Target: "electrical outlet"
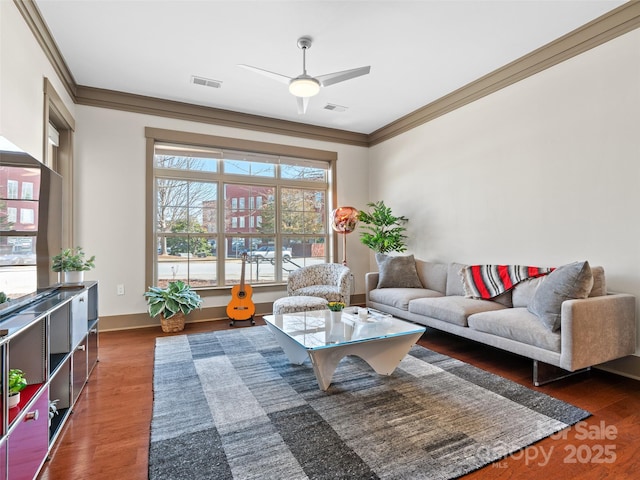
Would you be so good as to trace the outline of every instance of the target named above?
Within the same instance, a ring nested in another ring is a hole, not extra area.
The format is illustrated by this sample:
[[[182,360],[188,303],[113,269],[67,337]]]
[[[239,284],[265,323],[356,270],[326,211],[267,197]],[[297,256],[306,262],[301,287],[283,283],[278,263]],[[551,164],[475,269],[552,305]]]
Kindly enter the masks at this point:
[[[122,296],[120,295],[125,295],[125,288],[124,284],[118,284],[117,287],[117,295]]]

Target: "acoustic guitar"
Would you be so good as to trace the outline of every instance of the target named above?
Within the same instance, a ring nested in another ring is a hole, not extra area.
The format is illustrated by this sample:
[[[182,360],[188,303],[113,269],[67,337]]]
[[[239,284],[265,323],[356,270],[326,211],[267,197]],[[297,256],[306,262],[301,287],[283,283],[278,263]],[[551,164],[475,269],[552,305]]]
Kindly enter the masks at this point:
[[[227,315],[231,321],[229,325],[233,326],[236,321],[244,321],[251,320],[251,324],[255,324],[253,317],[255,310],[255,306],[251,298],[252,296],[252,289],[251,285],[245,283],[245,266],[247,257],[247,253],[243,253],[242,258],[241,276],[240,285],[233,285],[231,292],[232,298],[227,307]]]

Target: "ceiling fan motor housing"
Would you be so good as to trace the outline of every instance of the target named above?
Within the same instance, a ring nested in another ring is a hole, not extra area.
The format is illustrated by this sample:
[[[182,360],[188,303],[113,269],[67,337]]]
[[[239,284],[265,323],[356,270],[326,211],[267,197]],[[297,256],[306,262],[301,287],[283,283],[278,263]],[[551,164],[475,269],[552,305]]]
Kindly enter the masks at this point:
[[[312,38],[307,36],[302,36],[304,37],[299,38],[297,42],[298,47],[301,49],[308,49],[311,47],[312,43]]]

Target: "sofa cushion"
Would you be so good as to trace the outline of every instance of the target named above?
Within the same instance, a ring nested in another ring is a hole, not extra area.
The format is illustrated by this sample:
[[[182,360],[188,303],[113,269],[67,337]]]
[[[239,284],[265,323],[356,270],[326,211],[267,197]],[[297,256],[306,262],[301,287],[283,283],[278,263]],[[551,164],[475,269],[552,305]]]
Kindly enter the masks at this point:
[[[428,262],[417,259],[415,260],[417,273],[424,288],[437,291],[445,295],[446,291],[447,274],[448,265],[444,263],[440,263]]]
[[[589,297],[603,296],[607,294],[605,277],[604,270],[603,266],[596,266],[590,268],[593,276],[593,285]]]
[[[507,307],[511,307],[513,306],[512,299],[512,290],[509,290],[492,298],[491,301],[499,303]]]
[[[461,275],[460,274],[462,270],[466,265],[458,263],[450,263],[448,267],[447,279],[446,288],[446,295],[449,296],[453,295],[458,296],[465,296],[464,288]]]
[[[527,344],[555,352],[560,352],[561,346],[561,336],[559,332],[551,332],[539,321],[538,317],[523,307],[518,308],[511,308],[493,312],[485,312],[472,315],[468,318],[469,328]]]
[[[424,288],[419,278],[417,273],[415,260],[413,255],[401,256],[390,256],[378,253],[376,256],[376,261],[378,265],[379,277],[377,288]]]
[[[383,288],[381,289],[374,289],[369,292],[369,300],[372,302],[390,306],[406,311],[408,308],[409,302],[417,298],[434,297],[442,296],[442,293],[433,290],[412,288]]]
[[[546,277],[539,277],[537,278],[529,279],[519,283],[514,287],[512,297],[513,307],[519,308],[520,307],[528,307],[537,289]]]
[[[481,312],[498,310],[508,308],[503,305],[492,301],[479,299],[469,298],[462,296],[445,296],[447,297],[427,298],[423,298],[410,301],[408,308],[409,312],[434,318],[446,322],[465,327],[467,326],[467,319],[470,315]]]
[[[530,312],[538,316],[543,325],[552,332],[560,329],[561,309],[563,301],[571,299],[582,299],[587,297],[591,291],[593,284],[593,278],[588,261],[576,262],[562,266],[550,273],[537,289],[528,308]]]
[[[521,282],[514,287],[512,299],[514,307],[528,307],[539,285],[543,282],[546,277],[538,277],[540,278],[531,279]],[[594,282],[589,297],[593,297],[606,295],[606,282],[603,267],[599,266],[591,267]]]

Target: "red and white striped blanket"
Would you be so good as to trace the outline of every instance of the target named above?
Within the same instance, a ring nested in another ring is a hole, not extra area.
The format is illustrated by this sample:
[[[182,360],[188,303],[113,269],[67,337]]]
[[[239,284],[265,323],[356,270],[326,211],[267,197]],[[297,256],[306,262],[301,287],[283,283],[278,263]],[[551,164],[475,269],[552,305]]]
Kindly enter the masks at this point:
[[[538,267],[518,265],[473,265],[464,267],[460,273],[463,283],[466,296],[485,299],[493,298],[511,289],[521,282],[528,279],[543,276],[552,272],[555,268]]]

